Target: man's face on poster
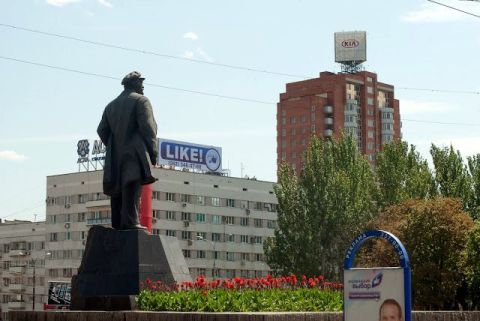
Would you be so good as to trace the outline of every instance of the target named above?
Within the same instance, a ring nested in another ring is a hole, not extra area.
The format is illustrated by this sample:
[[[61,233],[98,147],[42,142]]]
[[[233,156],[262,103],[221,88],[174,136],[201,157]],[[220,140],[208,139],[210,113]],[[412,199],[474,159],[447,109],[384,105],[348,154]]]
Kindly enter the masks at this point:
[[[401,316],[401,312],[397,306],[393,304],[385,304],[382,308],[380,314],[380,321],[403,321],[403,319]]]

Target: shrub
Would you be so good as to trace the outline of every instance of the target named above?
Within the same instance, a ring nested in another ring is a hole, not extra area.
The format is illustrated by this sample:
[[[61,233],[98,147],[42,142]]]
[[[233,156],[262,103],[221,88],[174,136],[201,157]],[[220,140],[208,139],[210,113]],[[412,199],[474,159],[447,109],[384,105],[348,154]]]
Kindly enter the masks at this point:
[[[429,200],[408,200],[387,208],[378,218],[371,222],[370,227],[389,231],[398,237],[405,245],[410,258],[412,270],[412,290],[414,309],[448,309],[457,308],[455,297],[462,284],[463,276],[463,267],[462,260],[468,233],[473,226],[473,222],[467,213],[462,210],[462,204],[459,199],[445,198],[438,198]],[[367,249],[359,258],[362,265],[390,266],[398,265],[398,261],[390,245],[382,241],[373,241]]]

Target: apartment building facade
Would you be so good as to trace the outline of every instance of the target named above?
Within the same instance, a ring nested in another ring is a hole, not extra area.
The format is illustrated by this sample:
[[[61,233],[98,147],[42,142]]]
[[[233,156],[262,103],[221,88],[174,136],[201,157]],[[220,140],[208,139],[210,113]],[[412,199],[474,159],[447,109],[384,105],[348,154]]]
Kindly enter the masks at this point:
[[[377,81],[377,74],[366,71],[361,71],[353,74],[320,72],[320,77],[287,84],[285,93],[280,93],[280,100],[277,106],[277,166],[283,161],[291,164],[299,173],[301,165],[302,154],[308,146],[310,138],[314,135],[325,138],[339,137],[343,132],[352,135],[356,139],[359,151],[367,156],[370,162],[374,163],[375,153],[382,149],[383,144],[401,137],[401,125],[399,109],[399,101],[395,98],[393,85],[388,84]]]
[[[0,304],[1,314],[1,320],[8,320],[8,311],[13,310],[43,310],[43,303],[46,302],[47,288],[47,284],[45,276],[45,260],[48,254],[45,248],[45,222],[40,222],[16,221],[5,221],[0,223],[0,232],[1,278],[0,288],[1,298]]]
[[[222,176],[163,168],[158,168],[153,171],[159,180],[153,185],[153,233],[166,235],[178,239],[193,278],[200,274],[209,277],[227,277],[242,276],[246,277],[265,276],[270,270],[265,261],[263,249],[263,240],[272,235],[277,221],[276,206],[277,202],[273,190],[274,183],[262,181]],[[47,176],[47,208],[45,229],[46,247],[51,255],[45,266],[47,279],[67,281],[76,273],[81,261],[89,228],[93,225],[110,225],[110,200],[102,193],[102,170]]]

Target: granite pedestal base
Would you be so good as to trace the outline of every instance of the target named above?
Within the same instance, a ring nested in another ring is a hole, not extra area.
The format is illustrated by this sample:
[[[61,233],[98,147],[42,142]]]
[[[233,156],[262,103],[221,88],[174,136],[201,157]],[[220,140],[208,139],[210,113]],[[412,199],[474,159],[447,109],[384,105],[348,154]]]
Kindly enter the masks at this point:
[[[93,225],[89,232],[82,262],[77,274],[72,279],[72,297],[71,310],[132,310],[136,308],[134,297],[140,292],[140,283],[148,279],[168,284],[179,283],[185,281],[191,281],[189,270],[176,238],[156,235],[151,235],[143,230],[130,230],[122,231]]]

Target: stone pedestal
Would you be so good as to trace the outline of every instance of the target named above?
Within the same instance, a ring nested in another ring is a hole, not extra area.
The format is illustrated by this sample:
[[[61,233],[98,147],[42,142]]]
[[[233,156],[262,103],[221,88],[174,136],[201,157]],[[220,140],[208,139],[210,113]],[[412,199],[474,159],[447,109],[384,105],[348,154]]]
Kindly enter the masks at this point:
[[[148,279],[169,284],[176,282],[191,281],[189,270],[176,238],[149,234],[143,230],[134,230],[120,231],[100,226],[93,226],[89,232],[84,255],[77,275],[72,278],[72,297],[71,310],[132,310],[136,309],[134,297],[140,290],[140,283]]]

